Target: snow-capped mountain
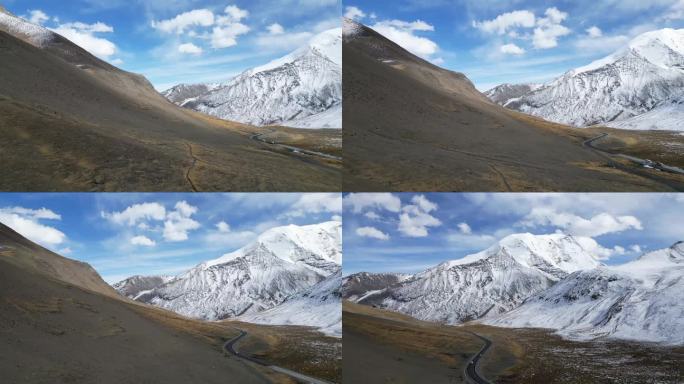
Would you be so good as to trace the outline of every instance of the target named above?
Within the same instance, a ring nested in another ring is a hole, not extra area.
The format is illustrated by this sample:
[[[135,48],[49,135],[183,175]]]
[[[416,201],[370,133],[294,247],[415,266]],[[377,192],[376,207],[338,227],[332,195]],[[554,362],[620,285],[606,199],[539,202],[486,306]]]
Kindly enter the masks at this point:
[[[0,30],[1,30],[19,38],[37,47],[42,48],[46,46],[57,38],[57,34],[45,28],[18,17],[10,13],[0,6]]]
[[[369,294],[374,294],[388,287],[406,280],[410,278],[411,274],[389,273],[375,273],[361,272],[347,276],[343,279],[341,292],[344,299],[356,302],[363,299]]]
[[[190,317],[210,320],[225,319],[258,312],[277,306],[290,297],[304,291],[340,270],[342,255],[341,222],[333,221],[319,224],[303,226],[292,225],[270,229],[263,233],[254,241],[244,247],[215,259],[200,264],[170,281],[146,293],[138,295],[137,300],[165,308]]]
[[[495,87],[485,92],[484,95],[494,102],[503,106],[510,101],[519,99],[521,97],[537,89],[542,85],[538,84],[510,84],[506,83]]]
[[[683,125],[673,123],[682,116],[682,104],[678,102],[684,98],[684,29],[673,29],[667,28],[641,34],[615,53],[582,67],[568,71],[560,77],[523,95],[514,95],[508,99],[491,89],[491,95],[498,97],[495,101],[509,108],[541,117],[548,120],[580,127],[595,125],[608,125],[632,129],[684,129]],[[668,117],[661,123],[657,120],[662,115]],[[637,117],[649,113],[653,114],[641,118]]]
[[[605,337],[656,342],[679,345],[684,344],[684,304],[684,242],[679,242],[669,248],[645,254],[635,261],[618,266],[600,266],[594,269],[575,272],[546,291],[532,296],[521,306],[499,317],[485,320],[488,324],[511,327],[530,327],[555,329],[563,336],[580,339],[591,339]]]
[[[309,128],[341,128],[342,79],[341,28],[335,28],[321,33],[313,37],[307,45],[283,57],[264,65],[246,71],[224,84],[216,85],[180,85],[163,92],[163,95],[176,104],[223,119],[256,125],[282,125]]]
[[[112,285],[113,288],[122,295],[132,299],[135,299],[142,294],[147,293],[151,290],[169,282],[174,278],[171,276],[146,276],[136,275],[118,282]]]
[[[484,251],[455,260],[445,262],[374,294],[367,294],[359,303],[370,304],[407,314],[418,319],[453,324],[500,314],[516,307],[526,299],[545,290],[572,272],[595,268],[601,263],[572,236],[557,234],[545,235],[515,234],[506,237]]]
[[[342,337],[342,328],[341,287],[342,281],[341,269],[319,283],[304,291],[286,299],[283,303],[273,308],[258,313],[242,316],[239,320],[261,324],[286,325],[300,325],[317,327],[322,332],[333,337]]]

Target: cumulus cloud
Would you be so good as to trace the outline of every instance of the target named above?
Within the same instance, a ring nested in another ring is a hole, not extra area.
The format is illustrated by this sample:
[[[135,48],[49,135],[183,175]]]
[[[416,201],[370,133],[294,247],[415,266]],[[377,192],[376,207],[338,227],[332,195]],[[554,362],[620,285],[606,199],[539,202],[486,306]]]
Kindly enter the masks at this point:
[[[398,231],[408,237],[426,237],[428,234],[429,227],[436,227],[442,225],[441,221],[429,213],[437,209],[437,205],[429,200],[423,195],[415,195],[411,200],[413,204],[404,206],[400,215],[399,220]]]
[[[465,234],[470,234],[472,233],[472,229],[471,228],[467,223],[463,222],[462,222],[458,224],[457,227],[460,233]]]
[[[101,212],[102,217],[111,221],[114,223],[122,225],[134,226],[142,221],[153,220],[161,221],[166,217],[166,210],[164,206],[158,203],[140,203],[128,207],[124,210],[119,212]]]
[[[161,203],[145,203],[135,204],[119,212],[101,212],[101,216],[114,224],[137,228],[143,230],[152,230],[154,221],[161,225],[162,233],[164,240],[172,242],[184,241],[188,239],[188,232],[199,228],[201,225],[190,217],[196,213],[198,209],[184,201],[180,201],[175,204],[174,209],[169,211]]]
[[[606,213],[601,213],[587,219],[572,213],[555,211],[555,209],[546,207],[535,207],[523,219],[519,224],[525,227],[546,226],[554,226],[566,233],[579,236],[594,237],[612,233],[620,232],[631,229],[642,230],[642,224],[636,217],[627,215],[623,216],[616,216]]]
[[[344,197],[344,205],[351,208],[353,213],[360,213],[368,209],[381,210],[386,210],[392,212],[401,212],[401,199],[391,193],[350,193]]]
[[[364,216],[367,218],[371,220],[379,220],[381,217],[376,213],[372,211],[369,211],[364,214]]]
[[[30,10],[29,13],[28,19],[31,23],[41,25],[45,22],[49,20],[50,18],[46,13],[41,10],[36,9],[38,10]]]
[[[539,19],[537,23],[538,27],[534,29],[533,38],[533,47],[540,49],[547,49],[556,47],[558,38],[569,34],[571,31],[566,27],[560,24],[568,17],[567,13],[560,11],[554,7],[552,8],[548,8],[545,12],[546,17]]]
[[[230,225],[224,221],[222,221],[216,224],[216,226],[217,230],[222,233],[227,233],[231,231]]]
[[[235,23],[228,26],[222,27],[213,27],[211,35],[211,47],[216,49],[225,48],[237,45],[237,37],[241,35],[246,34],[250,29],[245,25],[241,23]]]
[[[365,17],[367,15],[362,10],[357,7],[353,6],[348,6],[345,8],[345,12],[344,17],[355,20],[359,20]]]
[[[603,34],[601,29],[596,26],[592,26],[592,27],[586,29],[587,35],[592,38],[597,38],[602,36]]]
[[[308,193],[302,195],[291,207],[291,211],[286,215],[288,216],[297,217],[306,214],[313,214],[326,212],[338,214],[342,212],[342,196],[338,193]]]
[[[199,47],[192,43],[186,43],[179,45],[178,50],[181,53],[196,55],[199,55],[203,53],[203,48]]]
[[[114,55],[117,51],[117,47],[112,41],[94,35],[97,33],[111,33],[115,30],[110,26],[101,22],[97,22],[93,24],[88,24],[80,22],[62,24],[55,28],[51,28],[51,30],[63,36],[94,55],[103,59],[107,59]]]
[[[361,227],[356,229],[356,233],[358,236],[372,238],[380,240],[389,240],[390,236],[387,234],[374,227],[367,226],[365,227]]]
[[[153,240],[143,235],[139,235],[131,238],[130,243],[134,245],[146,246],[148,247],[155,246],[156,242]]]
[[[502,14],[491,20],[481,21],[482,22],[474,21],[472,26],[486,33],[495,33],[501,35],[503,35],[512,28],[518,27],[531,28],[535,26],[536,20],[534,13],[526,10],[519,10],[517,11],[509,12]]]
[[[191,11],[185,12],[178,15],[171,19],[159,21],[152,21],[151,24],[153,28],[166,33],[171,33],[182,34],[190,27],[198,26],[207,27],[214,25],[215,19],[213,12],[207,9],[196,9]]]
[[[510,43],[508,44],[502,45],[500,48],[501,53],[508,54],[517,55],[521,55],[525,53],[525,50],[515,44]]]
[[[32,241],[45,246],[52,246],[61,244],[66,240],[67,236],[62,232],[55,228],[41,223],[40,220],[60,220],[61,216],[49,209],[43,208],[37,210],[21,207],[6,207],[0,209],[0,222],[6,225],[25,237]]]
[[[249,16],[249,12],[246,10],[241,9],[238,7],[234,5],[228,5],[224,10],[226,16],[229,20],[229,22],[241,21],[241,20],[246,18]]]
[[[199,228],[201,225],[190,217],[197,212],[197,208],[184,201],[178,201],[175,206],[175,211],[168,213],[165,222],[164,220],[163,236],[165,240],[172,242],[184,241],[188,239],[188,232]]]
[[[270,35],[281,35],[285,33],[284,29],[281,24],[276,23],[274,23],[266,27]]]
[[[414,33],[417,31],[435,31],[433,26],[421,20],[409,22],[400,20],[383,20],[372,25],[372,28],[387,38],[409,51],[421,57],[426,58],[436,53],[439,49],[438,45],[433,41],[425,37],[419,36]]]

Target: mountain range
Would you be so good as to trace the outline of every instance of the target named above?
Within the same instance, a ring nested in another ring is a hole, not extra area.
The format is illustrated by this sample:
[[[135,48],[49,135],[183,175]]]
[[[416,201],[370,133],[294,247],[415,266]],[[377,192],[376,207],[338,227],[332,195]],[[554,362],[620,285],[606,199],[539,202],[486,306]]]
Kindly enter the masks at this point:
[[[143,76],[124,71],[97,58],[64,37],[42,26],[33,23],[0,9],[0,117],[0,140],[3,144],[2,151],[0,190],[9,191],[186,191],[339,190],[339,171],[326,162],[310,156],[303,162],[299,153],[255,141],[251,137],[260,128],[213,118],[176,106],[161,96]],[[287,128],[286,136],[295,132],[299,141],[316,148],[323,139],[316,131]]]
[[[325,31],[313,37],[306,45],[283,57],[261,66],[247,70],[225,83],[215,84],[183,84],[175,86],[163,92],[164,96],[175,104],[223,119],[256,125],[280,125],[307,128],[341,128],[342,109],[342,44],[341,27]]]
[[[233,318],[250,319],[260,323],[293,324],[315,326],[330,334],[341,335],[341,323],[334,318],[342,313],[329,311],[341,305],[339,292],[342,255],[341,240],[341,222],[332,221],[313,225],[277,227],[267,230],[246,246],[218,258],[204,262],[184,273],[170,279],[155,277],[135,277],[127,279],[114,285],[121,294],[142,302],[161,307],[189,317],[207,320],[216,320]],[[314,312],[301,313],[301,308],[317,308]],[[129,289],[132,285],[137,289]]]
[[[677,243],[670,248],[645,254],[635,261],[617,266],[607,266],[601,263],[581,239],[562,234],[543,235],[515,234],[506,237],[484,251],[443,263],[407,278],[403,277],[381,288],[373,283],[387,276],[376,277],[371,274],[359,274],[346,277],[342,290],[345,299],[407,314],[418,319],[449,324],[458,324],[475,321],[498,326],[546,328],[553,329],[567,337],[586,339],[605,337],[676,344],[684,343],[681,338],[671,337],[672,333],[683,325],[684,259],[684,245]],[[347,285],[358,287],[360,281],[369,281],[369,291],[365,293],[348,289]]]
[[[346,18],[343,25],[343,95],[345,107],[343,111],[345,153],[343,185],[345,191],[413,191],[420,190],[443,191],[597,191],[664,190],[672,187],[657,184],[655,176],[647,178],[624,166],[618,170],[603,156],[583,144],[589,137],[583,137],[574,128],[553,123],[500,106],[483,95],[464,74],[442,68],[409,52],[371,28]]]
[[[612,54],[587,65],[567,71],[561,76],[545,84],[504,84],[490,90],[485,93],[491,100],[508,108],[530,114],[555,122],[580,127],[603,125],[617,128],[647,130],[651,129],[684,130],[684,112],[684,29],[667,28],[641,34]]]

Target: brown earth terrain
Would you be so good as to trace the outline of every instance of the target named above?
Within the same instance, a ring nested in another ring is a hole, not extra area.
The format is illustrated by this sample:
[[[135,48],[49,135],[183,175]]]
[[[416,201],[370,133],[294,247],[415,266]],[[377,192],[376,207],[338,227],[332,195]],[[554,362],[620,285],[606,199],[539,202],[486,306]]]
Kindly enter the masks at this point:
[[[464,370],[469,361],[483,347],[483,341],[474,335],[481,335],[493,343],[479,362],[479,370],[486,379],[494,383],[680,383],[684,375],[684,370],[680,363],[684,357],[684,348],[610,340],[583,342],[565,340],[547,330],[500,328],[470,323],[462,326],[449,326],[417,320],[401,314],[344,301],[343,309],[344,344],[343,349],[343,377],[345,383],[367,382],[416,383],[466,383]]]
[[[338,191],[341,184],[341,163],[278,148],[272,145],[251,140],[251,132],[263,129],[216,119],[177,107],[158,94],[144,77],[123,71],[97,59],[61,36],[44,47],[35,46],[18,36],[14,36],[0,30],[0,164],[0,190],[13,191]],[[282,132],[283,140],[292,138],[302,145],[328,149],[341,140],[341,132],[280,128],[270,128]]]
[[[358,33],[345,36],[343,44],[344,150],[344,189],[350,191],[565,191],[666,191],[681,190],[684,176],[651,177],[643,174],[637,165],[608,158],[583,145],[585,132],[512,111],[495,104],[482,95],[463,74],[442,69],[411,54],[369,28],[360,26]],[[672,153],[673,149],[653,141],[660,151]]]
[[[241,332],[234,324],[193,320],[165,310],[138,303],[116,294],[88,264],[64,258],[31,242],[0,223],[0,370],[3,382],[18,383],[211,383],[293,383],[292,378],[267,368],[224,353],[223,346],[226,340],[236,337]],[[298,338],[303,346],[275,352],[265,343],[258,352],[287,367],[287,360],[316,359],[321,370],[334,371],[335,357],[329,359],[322,354],[335,349],[334,345],[311,329],[300,327],[281,327],[275,339]],[[275,332],[273,328],[241,323],[257,336]]]

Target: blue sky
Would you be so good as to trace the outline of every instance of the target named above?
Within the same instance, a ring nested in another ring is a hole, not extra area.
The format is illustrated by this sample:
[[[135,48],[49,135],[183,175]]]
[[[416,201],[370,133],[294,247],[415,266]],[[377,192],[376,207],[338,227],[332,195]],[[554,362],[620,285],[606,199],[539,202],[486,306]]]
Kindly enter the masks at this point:
[[[603,57],[624,45],[633,37],[646,31],[669,27],[684,28],[684,0],[560,0],[551,2],[538,0],[398,0],[394,1],[350,0],[344,2],[344,14],[374,28],[405,48],[443,67],[465,73],[481,91],[502,83],[545,82],[569,70]]]
[[[143,74],[161,91],[181,82],[214,82],[227,80],[246,69],[262,64],[286,54],[307,42],[313,34],[340,26],[341,5],[339,0],[79,0],[60,1],[46,0],[5,0],[1,3],[12,12],[57,31],[101,58],[126,70]]]
[[[527,232],[538,234],[561,232],[584,238],[605,264],[619,264],[632,260],[647,251],[669,247],[677,241],[684,240],[684,196],[672,194],[542,194],[522,194],[436,193],[432,194],[390,193],[373,194],[346,194],[343,201],[344,273],[348,274],[362,271],[416,273],[446,260],[452,260],[483,250],[509,234]]]
[[[166,194],[68,193],[54,194],[32,193],[1,193],[0,198],[0,221],[32,240],[64,256],[90,263],[108,282],[115,282],[132,275],[177,274],[203,261],[213,259],[245,245],[265,230],[277,226],[291,224],[304,225],[339,219],[342,206],[340,194],[237,193],[219,194]]]

